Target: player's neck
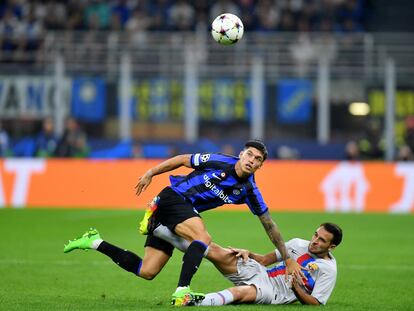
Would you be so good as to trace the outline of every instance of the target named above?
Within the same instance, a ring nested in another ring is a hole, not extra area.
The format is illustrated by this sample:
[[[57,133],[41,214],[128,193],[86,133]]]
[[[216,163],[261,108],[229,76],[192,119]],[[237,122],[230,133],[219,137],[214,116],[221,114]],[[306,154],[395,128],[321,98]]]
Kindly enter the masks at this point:
[[[239,160],[235,165],[235,170],[236,174],[239,178],[244,179],[248,177],[249,177],[250,174],[248,174],[244,172],[243,171],[241,167],[241,164]]]
[[[329,252],[320,253],[316,253],[308,252],[311,254],[315,257],[327,260],[330,260],[331,258],[329,254]]]
[[[317,257],[319,257],[325,260],[330,260],[331,258],[329,255],[329,251],[328,253],[321,254],[321,255]]]

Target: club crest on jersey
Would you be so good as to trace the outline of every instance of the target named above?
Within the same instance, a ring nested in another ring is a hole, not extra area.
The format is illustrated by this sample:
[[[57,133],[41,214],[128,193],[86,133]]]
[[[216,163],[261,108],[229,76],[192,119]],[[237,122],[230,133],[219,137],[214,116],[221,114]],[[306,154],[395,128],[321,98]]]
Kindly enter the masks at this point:
[[[237,189],[234,189],[233,192],[234,195],[240,195],[241,194],[241,190]]]
[[[309,264],[308,262],[307,268],[311,271],[315,271],[319,269],[318,265],[316,263],[312,262],[310,262]]]
[[[203,162],[203,163],[208,161],[210,157],[210,154],[202,154],[200,157],[200,161]]]

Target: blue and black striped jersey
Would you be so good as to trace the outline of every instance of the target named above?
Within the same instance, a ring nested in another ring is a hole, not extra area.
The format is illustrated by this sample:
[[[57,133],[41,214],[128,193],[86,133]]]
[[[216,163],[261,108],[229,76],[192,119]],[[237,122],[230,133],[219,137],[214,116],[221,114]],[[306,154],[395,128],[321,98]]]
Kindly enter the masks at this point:
[[[194,169],[194,171],[187,175],[170,176],[171,188],[190,202],[199,213],[225,204],[247,204],[253,214],[257,215],[261,215],[268,211],[267,207],[259,190],[256,185],[253,175],[243,180],[237,176],[235,169],[235,165],[239,158],[221,154],[202,154],[198,153],[191,156],[191,164]]]

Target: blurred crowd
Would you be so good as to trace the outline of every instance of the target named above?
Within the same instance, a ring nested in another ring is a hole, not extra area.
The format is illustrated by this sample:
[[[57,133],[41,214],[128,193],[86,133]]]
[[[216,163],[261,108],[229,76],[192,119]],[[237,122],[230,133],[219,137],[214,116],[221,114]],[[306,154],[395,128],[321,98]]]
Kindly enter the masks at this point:
[[[305,32],[309,31],[338,32],[356,32],[365,30],[370,10],[369,0],[231,0],[114,0],[110,1],[96,0],[60,0],[56,1],[46,0],[7,0],[0,3],[0,52],[4,54],[11,53],[17,60],[27,51],[37,50],[42,45],[46,31],[51,30],[102,30],[136,32],[157,31],[190,31],[200,28],[208,29],[213,19],[221,13],[230,12],[239,15],[248,31],[272,31]]]
[[[385,147],[384,130],[380,121],[376,119],[367,121],[364,135],[360,139],[350,140],[345,147],[345,159],[353,161],[366,160],[384,160],[385,156]],[[395,142],[397,146],[395,152],[394,160],[399,161],[414,161],[414,116],[410,116],[405,119],[405,131],[400,141]]]
[[[60,137],[55,134],[55,130],[53,120],[49,118],[43,120],[41,129],[35,135],[21,139],[17,142],[12,143],[12,139],[8,133],[3,127],[0,120],[0,157],[24,156],[49,158],[52,157],[59,157],[66,158],[70,157],[77,158],[84,158],[89,156],[89,148],[86,133],[82,130],[77,121],[73,118],[70,117],[66,120],[64,132]]]
[[[53,120],[49,118],[44,119],[40,129],[35,135],[22,138],[17,140],[11,137],[0,121],[0,158],[5,157],[79,158],[167,158],[178,154],[198,152],[218,152],[230,155],[237,156],[243,145],[236,142],[219,141],[203,138],[191,147],[182,143],[177,144],[172,141],[168,142],[154,142],[147,144],[140,141],[118,142],[104,148],[98,147],[89,140],[85,131],[75,118],[70,117],[66,119],[64,132],[60,137],[56,135]],[[342,147],[344,151],[342,160],[354,161],[377,160],[385,160],[385,144],[383,128],[379,119],[372,119],[366,122],[365,132],[358,138],[349,141]],[[405,133],[400,141],[396,141],[394,161],[414,161],[414,115],[405,119]],[[269,151],[269,158],[283,160],[298,160],[303,158],[307,159],[309,156],[301,154],[300,143],[294,144],[275,142],[267,142]],[[341,156],[333,158],[341,161]]]

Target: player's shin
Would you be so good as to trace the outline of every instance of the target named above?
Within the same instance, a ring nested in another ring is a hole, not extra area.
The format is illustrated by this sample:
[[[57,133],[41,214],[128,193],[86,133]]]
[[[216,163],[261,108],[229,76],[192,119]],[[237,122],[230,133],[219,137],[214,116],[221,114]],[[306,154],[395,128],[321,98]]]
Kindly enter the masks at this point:
[[[220,306],[232,303],[234,300],[233,294],[228,290],[227,289],[222,291],[213,293],[209,293],[205,295],[205,297],[201,302],[196,305],[198,306]]]
[[[182,287],[189,286],[192,278],[198,269],[204,255],[204,254],[208,247],[209,246],[204,243],[195,239],[189,246],[183,257],[183,263],[179,281],[178,287]]]
[[[116,264],[127,271],[139,276],[139,271],[141,267],[142,263],[142,259],[138,256],[130,251],[119,248],[107,242],[102,241],[96,250],[106,255],[112,259]]]

